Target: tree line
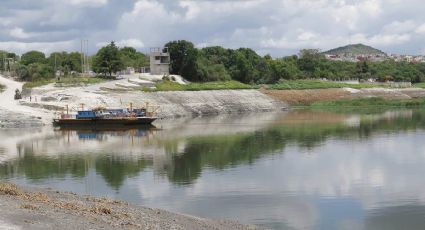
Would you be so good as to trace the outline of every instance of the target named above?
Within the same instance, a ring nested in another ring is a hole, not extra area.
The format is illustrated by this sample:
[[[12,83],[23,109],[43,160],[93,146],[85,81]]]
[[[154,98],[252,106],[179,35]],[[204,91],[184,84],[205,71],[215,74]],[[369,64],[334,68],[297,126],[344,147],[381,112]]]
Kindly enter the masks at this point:
[[[235,80],[250,84],[273,84],[283,80],[312,79],[346,80],[351,79],[367,80],[372,78],[378,81],[406,81],[415,83],[425,81],[425,63],[419,63],[397,62],[390,60],[379,62],[360,61],[362,62],[337,61],[327,60],[323,54],[317,49],[304,49],[300,51],[298,55],[287,56],[280,58],[273,58],[269,55],[261,56],[251,49],[247,48],[232,49],[228,49],[218,46],[209,47],[198,49],[190,42],[182,40],[170,42],[166,44],[170,53],[171,59],[171,73],[181,75],[190,81],[200,81]]]
[[[0,70],[10,72],[12,76],[14,76],[23,81],[33,81],[46,80],[56,77],[55,71],[57,71],[63,76],[75,76],[82,72],[82,55],[78,52],[54,52],[47,56],[42,52],[33,50],[25,53],[20,56],[16,54],[5,51],[0,51],[0,59],[2,60],[0,64]],[[114,73],[127,67],[131,67],[138,69],[147,65],[149,60],[144,53],[138,52],[135,48],[129,47],[117,48],[113,42],[112,43],[102,48],[94,55],[88,58],[89,64],[96,73],[104,75],[107,73]],[[111,66],[113,67],[105,67],[105,65]],[[111,52],[111,46],[114,51]]]
[[[166,46],[170,54],[170,73],[181,75],[186,79],[193,82],[204,82],[234,80],[249,84],[273,84],[284,80],[307,79],[319,79],[340,80],[355,79],[366,80],[372,78],[382,81],[409,81],[415,83],[425,81],[425,63],[396,62],[391,60],[380,62],[373,62],[363,61],[359,62],[337,61],[327,60],[323,54],[314,49],[305,49],[300,51],[298,55],[274,58],[269,55],[262,56],[249,48],[230,49],[216,46],[201,48],[196,48],[192,42],[182,40],[168,42]],[[7,62],[1,62],[0,69],[11,72],[21,80],[32,81],[54,78],[55,70],[67,75],[71,75],[81,72],[81,54],[77,52],[52,52],[48,57],[40,51],[30,51],[20,56],[4,51],[0,51],[0,57],[7,57]],[[143,67],[149,66],[149,58],[143,53],[131,47],[118,47],[112,42],[103,47],[94,55],[89,57],[89,63],[95,73],[105,76],[113,76],[116,72],[131,66],[137,70]]]

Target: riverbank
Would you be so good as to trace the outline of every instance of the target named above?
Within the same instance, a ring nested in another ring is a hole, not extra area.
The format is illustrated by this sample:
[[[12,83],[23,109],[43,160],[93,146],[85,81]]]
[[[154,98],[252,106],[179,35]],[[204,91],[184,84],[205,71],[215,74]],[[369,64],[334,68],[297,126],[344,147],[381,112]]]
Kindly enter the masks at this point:
[[[0,228],[5,229],[41,229],[45,230],[52,229],[125,229],[215,229],[260,229],[259,227],[251,225],[244,225],[234,221],[222,220],[223,221],[210,220],[192,216],[173,213],[162,210],[132,205],[125,202],[113,200],[105,198],[98,198],[87,196],[80,196],[72,193],[56,191],[46,189],[22,188],[13,184],[3,183],[0,186]]]
[[[53,115],[51,111],[41,109],[37,108],[32,108],[25,106],[21,105],[18,100],[14,100],[15,90],[17,89],[21,90],[23,83],[15,81],[0,75],[0,85],[4,85],[3,92],[1,92],[0,113],[0,128],[19,128],[37,127],[52,121]]]
[[[344,100],[348,100],[366,98],[375,98],[373,97],[383,98],[389,100],[408,100],[425,98],[425,89],[419,88],[390,89],[388,88],[365,88],[361,89],[345,88],[339,89],[317,89],[295,90],[261,90],[261,92],[277,100],[285,102],[292,106],[308,106],[320,102],[326,102]]]
[[[128,78],[116,81],[109,81],[91,85],[70,87],[57,87],[53,84],[43,86],[25,90],[23,94],[23,99],[18,101],[13,100],[14,90],[22,88],[22,83],[0,76],[0,84],[6,85],[6,90],[2,94],[3,100],[0,106],[0,110],[21,115],[20,119],[24,116],[35,116],[45,125],[50,125],[55,113],[64,112],[67,105],[71,113],[74,113],[82,108],[92,108],[99,107],[120,108],[127,107],[132,103],[134,107],[144,106],[148,105],[150,111],[155,112],[160,119],[166,118],[189,117],[242,113],[267,112],[288,109],[288,105],[281,101],[276,100],[256,90],[226,90],[192,91],[148,92],[144,92],[138,89],[133,89],[130,82],[133,80]],[[18,120],[14,119],[17,127],[24,127],[19,124]],[[16,116],[10,116],[10,121]]]
[[[67,106],[72,114],[82,108],[107,107],[118,108],[127,107],[132,103],[134,107],[144,106],[148,105],[151,111],[155,111],[160,119],[168,118],[205,116],[227,114],[253,113],[283,110],[289,109],[289,106],[308,106],[318,102],[324,102],[376,97],[394,100],[409,100],[425,97],[425,89],[419,88],[406,88],[402,89],[388,88],[362,88],[356,89],[350,88],[314,89],[284,90],[262,89],[221,90],[199,91],[172,91],[144,92],[131,82],[139,80],[138,76],[128,76],[124,79],[83,86],[63,87],[58,87],[54,84],[50,84],[25,90],[23,100],[16,101],[12,99],[16,88],[21,88],[23,84],[0,76],[0,84],[6,85],[6,90],[1,94],[5,99],[0,105],[0,119],[3,123],[0,127],[29,127],[50,124],[55,114],[64,111]]]

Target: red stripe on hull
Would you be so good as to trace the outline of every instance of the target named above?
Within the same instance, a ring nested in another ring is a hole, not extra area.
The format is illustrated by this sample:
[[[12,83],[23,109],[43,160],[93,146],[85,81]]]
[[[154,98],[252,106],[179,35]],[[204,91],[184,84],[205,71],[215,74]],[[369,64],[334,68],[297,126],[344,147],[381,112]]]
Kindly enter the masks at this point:
[[[67,126],[82,125],[93,126],[114,125],[145,125],[150,124],[158,118],[148,117],[144,117],[142,118],[125,118],[103,119],[54,119],[53,124],[59,126]]]

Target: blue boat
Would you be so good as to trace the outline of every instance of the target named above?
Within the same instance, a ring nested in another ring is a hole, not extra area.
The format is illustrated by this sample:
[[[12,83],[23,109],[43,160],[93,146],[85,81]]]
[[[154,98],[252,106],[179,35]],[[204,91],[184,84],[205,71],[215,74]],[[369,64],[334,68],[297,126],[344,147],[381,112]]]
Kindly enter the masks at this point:
[[[157,119],[153,112],[147,112],[146,108],[134,109],[133,108],[127,109],[111,109],[100,108],[92,110],[84,110],[78,111],[76,115],[71,115],[67,112],[66,114],[61,114],[60,118],[54,119],[53,124],[57,126],[120,126],[149,125]]]

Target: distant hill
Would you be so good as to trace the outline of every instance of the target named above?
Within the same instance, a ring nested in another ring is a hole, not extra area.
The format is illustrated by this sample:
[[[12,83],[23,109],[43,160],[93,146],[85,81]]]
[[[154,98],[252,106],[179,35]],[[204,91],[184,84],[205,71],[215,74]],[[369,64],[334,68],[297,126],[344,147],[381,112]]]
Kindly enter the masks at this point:
[[[349,45],[329,50],[330,51],[323,52],[323,54],[336,55],[352,54],[353,55],[387,55],[383,51],[376,49],[372,47],[361,44],[352,44],[354,45]]]

